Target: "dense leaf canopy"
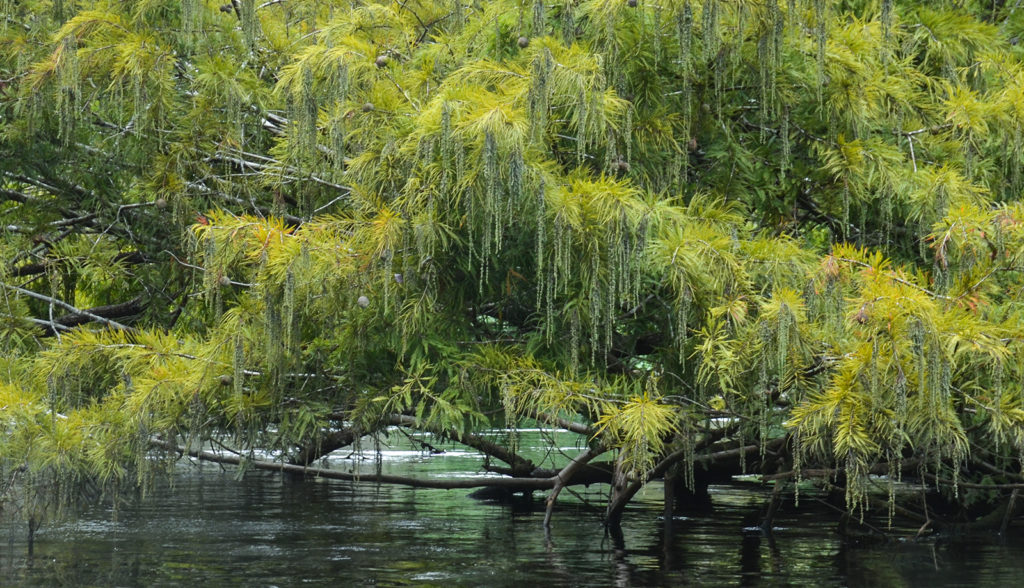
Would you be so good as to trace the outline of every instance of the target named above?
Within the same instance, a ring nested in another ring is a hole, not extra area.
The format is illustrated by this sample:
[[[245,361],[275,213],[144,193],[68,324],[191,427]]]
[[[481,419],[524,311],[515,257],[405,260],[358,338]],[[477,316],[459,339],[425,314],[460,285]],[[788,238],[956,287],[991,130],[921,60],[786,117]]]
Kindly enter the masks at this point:
[[[582,0],[408,1],[0,0],[0,491],[0,497],[31,518],[97,489],[113,497],[146,484],[159,463],[212,444],[298,466],[392,426],[427,431],[475,447],[505,466],[485,465],[512,480],[557,490],[589,460],[608,454],[611,518],[647,479],[680,473],[691,486],[711,453],[726,452],[740,469],[840,485],[851,510],[870,503],[873,472],[922,481],[964,505],[995,505],[1021,478],[1024,432],[1021,292],[1024,287],[1024,48],[1024,11],[1011,2],[854,0]],[[530,421],[577,430],[590,445],[557,476],[516,455],[514,435],[505,445],[485,442],[477,432]]]

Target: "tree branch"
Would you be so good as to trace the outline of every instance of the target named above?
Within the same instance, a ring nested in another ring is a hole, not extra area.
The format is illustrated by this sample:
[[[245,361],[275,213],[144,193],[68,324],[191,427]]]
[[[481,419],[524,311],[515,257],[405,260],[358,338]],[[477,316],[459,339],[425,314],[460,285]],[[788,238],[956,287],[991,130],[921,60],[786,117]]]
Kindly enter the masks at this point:
[[[105,324],[114,328],[132,332],[133,328],[89,311],[80,309],[59,299],[48,296],[26,289],[0,282],[0,286],[19,293],[29,297],[34,298],[65,309],[77,315],[80,315]]]
[[[628,503],[644,485],[643,480],[634,480],[615,497],[608,507],[608,525],[617,526],[621,520],[621,516],[625,507]],[[760,451],[761,445],[750,445],[742,447],[694,457],[693,464],[709,464],[719,460],[736,459],[743,455],[751,455]],[[667,456],[648,472],[647,479],[651,479],[663,476],[669,467],[685,459],[691,453],[682,449]],[[781,437],[770,441],[765,444],[765,450],[774,450],[784,445],[788,437]]]
[[[550,521],[555,502],[560,492],[572,479],[576,473],[578,471],[594,458],[605,452],[606,448],[603,445],[596,448],[589,447],[584,451],[578,455],[568,464],[553,477],[557,480],[551,492],[546,500],[546,507],[544,521],[543,523],[546,530],[550,528]]]
[[[48,263],[33,263],[11,268],[9,274],[14,277],[21,277],[40,274],[46,271]],[[114,256],[113,261],[121,263],[132,264],[144,263],[146,260],[142,253],[137,251],[122,252]]]
[[[50,329],[49,335],[55,335],[57,330],[64,330],[97,320],[91,317],[101,317],[106,320],[137,315],[142,312],[143,308],[141,296],[126,302],[95,307],[73,314],[69,314],[55,319],[51,322],[45,321]]]
[[[497,487],[515,490],[540,490],[552,488],[557,481],[557,477],[545,478],[525,478],[491,477],[484,476],[460,478],[419,478],[382,474],[355,474],[324,468],[317,468],[281,462],[274,462],[256,459],[252,460],[236,455],[226,455],[200,450],[187,450],[174,443],[160,439],[151,439],[152,446],[204,461],[232,465],[244,465],[260,470],[284,472],[316,477],[354,482],[384,483],[423,488],[448,489],[462,489],[488,487]]]
[[[884,272],[883,270],[884,275],[893,281],[917,290],[935,298],[945,300],[953,300],[952,297],[940,294],[895,275],[891,272]],[[861,267],[874,270],[877,269],[868,263],[853,259],[833,256],[837,260]]]
[[[594,432],[585,424],[573,422],[558,416],[534,411],[529,416],[535,420],[550,424],[580,435],[593,436]]]
[[[387,418],[388,424],[406,427],[446,436],[459,443],[477,450],[486,455],[500,460],[512,466],[512,476],[521,477],[529,476],[537,467],[533,462],[518,455],[504,447],[483,437],[469,433],[462,434],[445,432],[437,428],[418,425],[414,417],[406,415],[394,414]]]

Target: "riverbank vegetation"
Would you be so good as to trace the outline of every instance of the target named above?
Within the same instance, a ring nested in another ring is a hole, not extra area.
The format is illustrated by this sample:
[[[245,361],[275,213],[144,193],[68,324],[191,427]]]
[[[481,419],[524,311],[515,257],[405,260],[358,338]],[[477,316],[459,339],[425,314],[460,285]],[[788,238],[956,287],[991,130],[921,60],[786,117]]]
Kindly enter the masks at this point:
[[[1023,505],[1024,407],[1021,292],[1024,287],[1024,52],[1024,11],[1012,2],[593,0],[402,1],[2,0],[0,4],[0,430],[0,507],[34,524],[85,495],[131,496],[180,455],[371,482],[458,488],[489,486],[548,492],[548,525],[560,490],[576,483],[608,484],[607,521],[614,527],[632,497],[651,480],[665,480],[668,508],[700,504],[708,483],[743,473],[759,473],[783,495],[812,483],[835,495],[849,514],[877,508],[922,523],[922,532],[970,522],[1004,530]],[[315,469],[318,459],[346,446],[373,453],[373,437],[395,426],[480,450],[481,477],[416,479]],[[480,432],[535,424],[578,432],[584,449],[553,469],[519,456],[514,433],[500,443]],[[904,482],[921,491],[894,492]]]

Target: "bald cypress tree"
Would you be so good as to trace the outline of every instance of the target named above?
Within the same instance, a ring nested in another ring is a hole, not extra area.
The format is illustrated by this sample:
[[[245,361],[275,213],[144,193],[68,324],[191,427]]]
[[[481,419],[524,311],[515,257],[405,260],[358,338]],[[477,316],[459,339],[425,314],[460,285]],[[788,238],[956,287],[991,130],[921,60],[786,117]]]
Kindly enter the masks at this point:
[[[182,455],[306,472],[319,457],[395,426],[436,433],[481,451],[502,478],[431,480],[433,486],[550,489],[549,508],[564,485],[597,478],[611,485],[610,522],[646,482],[669,475],[694,488],[712,460],[728,460],[727,470],[840,487],[850,511],[870,506],[873,474],[918,481],[971,516],[999,512],[1020,480],[1024,438],[1021,307],[1024,211],[1021,204],[1024,67],[1016,40],[1024,27],[1024,10],[978,2],[640,0],[332,2],[316,1],[210,3],[200,0],[35,2],[0,3],[0,286],[0,427],[0,497],[33,522],[95,488],[113,497],[149,484],[157,467]],[[527,422],[567,428],[585,437],[588,449],[550,472],[517,455],[514,435],[502,446],[478,433]],[[360,479],[423,485],[427,481],[364,475]],[[242,458],[203,450],[211,444],[232,447]]]

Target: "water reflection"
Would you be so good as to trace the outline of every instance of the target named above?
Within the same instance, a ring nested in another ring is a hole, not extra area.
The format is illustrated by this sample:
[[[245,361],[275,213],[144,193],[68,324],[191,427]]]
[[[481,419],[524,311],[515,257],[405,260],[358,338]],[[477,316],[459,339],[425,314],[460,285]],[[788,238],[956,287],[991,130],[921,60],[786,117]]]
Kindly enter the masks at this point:
[[[544,535],[542,499],[507,507],[467,499],[464,492],[350,485],[300,480],[256,471],[239,480],[215,467],[188,467],[170,486],[159,488],[145,500],[116,514],[99,504],[85,511],[77,521],[44,526],[37,537],[36,556],[29,560],[21,529],[4,527],[9,540],[0,558],[0,584],[25,586],[242,585],[250,586],[323,585],[494,586],[546,584],[564,586],[751,585],[1007,585],[1024,574],[1024,563],[1016,555],[1024,542],[1018,535],[1002,540],[991,537],[937,539],[927,542],[842,539],[836,532],[835,514],[808,501],[797,510],[786,504],[777,513],[773,532],[766,534],[757,525],[768,496],[755,486],[713,486],[713,513],[663,518],[660,489],[655,484],[626,512],[621,536],[605,536],[598,509],[586,503],[603,499],[597,487],[561,501],[549,538]]]

